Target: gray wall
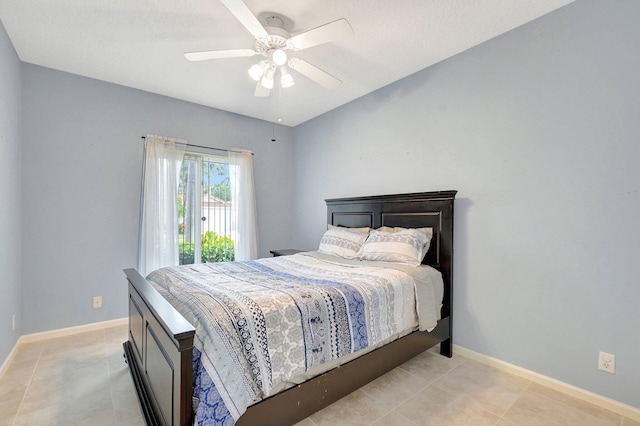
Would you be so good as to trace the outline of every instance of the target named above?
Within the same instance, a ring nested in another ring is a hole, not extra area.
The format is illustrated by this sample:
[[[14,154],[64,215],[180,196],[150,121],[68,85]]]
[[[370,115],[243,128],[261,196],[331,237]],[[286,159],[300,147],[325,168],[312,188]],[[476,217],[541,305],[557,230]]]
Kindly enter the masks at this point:
[[[21,196],[20,176],[21,154],[21,85],[20,62],[3,25],[0,20],[0,364],[11,351],[20,334],[21,318]],[[12,318],[15,314],[16,330],[12,329]]]
[[[292,216],[291,209],[293,189],[292,130],[284,127],[277,129],[278,142],[270,142],[274,127],[269,123],[136,90],[24,63],[22,69],[24,109],[22,191],[24,197],[23,210],[23,334],[38,332],[123,317],[127,316],[126,282],[121,269],[136,266],[140,187],[143,147],[141,136],[148,133],[184,139],[193,144],[224,148],[239,147],[255,151],[254,161],[259,229],[259,254],[266,257],[269,249],[290,246]],[[103,296],[103,308],[92,309],[92,297]]]
[[[456,201],[454,331],[456,344],[640,408],[640,316],[637,309],[640,298],[637,267],[640,208],[640,81],[639,77],[640,2],[633,0],[611,2],[582,0],[295,128],[296,171],[295,214],[295,242],[300,247],[315,248],[325,227],[324,198],[448,189],[460,190]],[[615,376],[597,370],[598,350],[617,355]]]

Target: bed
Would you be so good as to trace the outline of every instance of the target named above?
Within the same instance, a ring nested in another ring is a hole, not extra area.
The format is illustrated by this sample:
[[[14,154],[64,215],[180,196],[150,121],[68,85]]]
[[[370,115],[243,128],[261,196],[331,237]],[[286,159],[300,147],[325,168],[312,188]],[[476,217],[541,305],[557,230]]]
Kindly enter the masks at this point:
[[[333,199],[327,200],[327,224],[338,227],[357,228],[401,227],[406,228],[430,228],[432,236],[428,251],[422,262],[438,270],[442,283],[442,302],[438,317],[427,331],[415,331],[386,339],[377,348],[334,368],[299,383],[295,379],[282,389],[270,389],[261,401],[250,405],[235,424],[242,425],[292,424],[327,406],[425,350],[439,344],[441,355],[451,356],[452,344],[452,272],[453,250],[453,206],[456,190],[418,193]],[[133,269],[126,269],[129,288],[129,338],[124,344],[125,353],[147,424],[189,425],[193,422],[192,400],[194,391],[194,353],[198,359],[200,353],[193,345],[202,341],[200,332],[196,336],[196,327],[179,312],[165,297],[171,300],[172,295],[154,285]],[[290,264],[320,261],[311,254],[300,254],[281,260],[281,264],[254,262],[243,267],[272,269],[287,268]],[[200,394],[196,385],[196,398]],[[277,274],[284,275],[282,270]]]

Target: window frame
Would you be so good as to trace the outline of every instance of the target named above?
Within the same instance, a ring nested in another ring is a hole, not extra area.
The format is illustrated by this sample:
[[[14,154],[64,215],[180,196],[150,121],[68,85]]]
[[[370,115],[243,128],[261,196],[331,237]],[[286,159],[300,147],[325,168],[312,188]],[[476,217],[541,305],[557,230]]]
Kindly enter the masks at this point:
[[[194,163],[194,199],[193,212],[191,220],[193,231],[193,239],[189,238],[194,245],[194,251],[193,264],[197,264],[206,263],[202,261],[202,236],[205,228],[203,219],[202,204],[204,195],[203,191],[204,169],[203,162],[225,164],[227,167],[227,177],[229,180],[231,174],[229,168],[234,167],[230,162],[228,156],[218,155],[192,150],[187,150],[184,154],[183,161],[181,167],[181,175],[185,162],[190,161]],[[184,218],[185,228],[183,232],[183,244],[186,244],[184,237],[187,231],[187,198],[186,193],[189,184],[187,175],[187,181],[183,188],[183,203],[185,211]],[[230,238],[235,245],[232,231],[231,235],[223,234],[219,234],[213,231],[217,235]],[[183,182],[181,177],[177,192],[180,197],[180,186]],[[209,195],[215,196],[211,192],[212,183],[209,183]],[[211,217],[207,217],[206,221],[211,221]],[[176,226],[180,227],[180,221]],[[180,253],[180,246],[178,250]]]

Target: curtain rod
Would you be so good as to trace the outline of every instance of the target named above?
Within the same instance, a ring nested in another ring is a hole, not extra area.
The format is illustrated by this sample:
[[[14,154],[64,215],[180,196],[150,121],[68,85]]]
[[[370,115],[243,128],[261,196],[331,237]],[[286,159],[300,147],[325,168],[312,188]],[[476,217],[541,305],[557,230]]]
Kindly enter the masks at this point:
[[[243,151],[241,151],[230,149],[226,149],[211,147],[198,145],[186,143],[185,145],[188,147],[194,148],[207,149],[215,150],[229,152],[234,152],[239,153]],[[146,136],[141,136],[141,139],[146,139]],[[255,153],[251,152],[252,156],[253,155]]]

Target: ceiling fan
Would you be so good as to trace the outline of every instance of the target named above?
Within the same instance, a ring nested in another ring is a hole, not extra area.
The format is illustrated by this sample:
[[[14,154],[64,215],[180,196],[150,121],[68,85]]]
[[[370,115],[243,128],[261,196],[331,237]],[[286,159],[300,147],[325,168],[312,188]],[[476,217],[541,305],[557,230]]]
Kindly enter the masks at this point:
[[[254,94],[257,97],[268,97],[278,73],[281,87],[290,87],[295,83],[289,69],[292,69],[321,85],[330,89],[335,89],[341,84],[340,80],[317,67],[301,59],[289,56],[287,52],[300,50],[337,40],[352,35],[353,31],[349,23],[344,19],[340,19],[296,35],[292,36],[284,29],[286,18],[276,14],[270,14],[266,17],[264,27],[249,9],[242,0],[219,0],[256,39],[255,49],[242,49],[220,50],[184,53],[184,57],[191,61],[200,61],[214,59],[260,56],[265,57],[249,68],[248,72],[252,79],[257,82]]]

